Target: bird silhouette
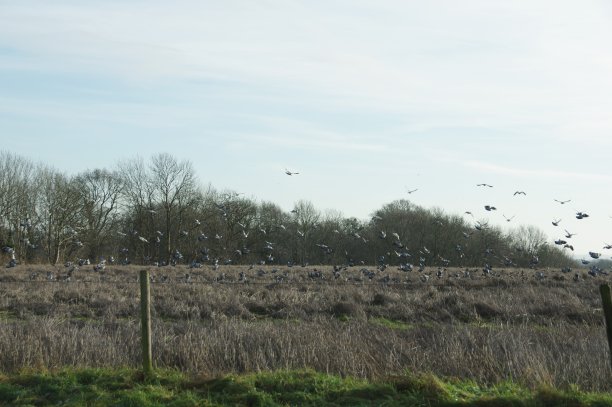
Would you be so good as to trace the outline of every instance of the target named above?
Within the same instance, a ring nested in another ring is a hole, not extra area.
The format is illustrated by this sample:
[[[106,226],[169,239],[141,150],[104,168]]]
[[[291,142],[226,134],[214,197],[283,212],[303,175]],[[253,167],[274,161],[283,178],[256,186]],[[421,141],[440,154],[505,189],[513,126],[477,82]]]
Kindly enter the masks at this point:
[[[526,193],[523,191],[515,191],[513,195],[515,196],[518,195],[525,195],[526,197]]]
[[[562,219],[554,219],[552,222],[552,223],[554,226],[558,226]]]
[[[563,204],[571,202],[571,198],[570,200],[562,200],[554,199],[554,201],[555,201],[563,205]]]
[[[566,233],[565,237],[569,239],[570,238],[571,238],[577,234],[575,233],[571,233],[565,229],[564,229]]]
[[[492,188],[494,186],[492,185],[484,183],[480,183],[482,184],[477,184],[477,186],[480,186]]]
[[[285,170],[285,174],[289,175],[287,176],[298,175],[299,173],[300,172],[296,172],[290,171],[286,169]]]

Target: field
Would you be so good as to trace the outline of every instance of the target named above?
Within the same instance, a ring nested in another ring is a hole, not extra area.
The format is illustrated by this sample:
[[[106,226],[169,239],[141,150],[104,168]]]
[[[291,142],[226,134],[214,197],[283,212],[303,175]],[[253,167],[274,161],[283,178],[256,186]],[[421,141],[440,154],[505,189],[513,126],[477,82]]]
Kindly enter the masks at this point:
[[[598,286],[611,280],[608,276],[591,277],[583,270],[566,273],[555,270],[497,269],[486,275],[481,269],[427,269],[423,273],[359,266],[334,271],[331,266],[286,267],[260,266],[223,266],[216,270],[209,267],[195,269],[180,266],[150,269],[152,276],[153,355],[156,367],[211,376],[269,371],[292,371],[305,369],[338,376],[377,380],[408,373],[469,380],[487,387],[510,381],[530,389],[544,387],[601,392],[612,391],[610,364]],[[94,272],[92,266],[84,266],[73,272],[69,282],[65,267],[24,265],[1,271],[0,286],[0,371],[15,375],[24,370],[45,371],[67,368],[138,368],[140,361],[138,272],[142,266],[108,266],[103,272]]]

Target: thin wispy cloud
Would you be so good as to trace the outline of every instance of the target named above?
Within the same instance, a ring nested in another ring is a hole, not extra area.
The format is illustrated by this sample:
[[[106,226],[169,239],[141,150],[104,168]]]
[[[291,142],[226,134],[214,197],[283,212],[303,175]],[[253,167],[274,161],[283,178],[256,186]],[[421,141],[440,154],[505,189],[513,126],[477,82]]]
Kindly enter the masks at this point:
[[[317,195],[321,181],[312,179],[313,190],[270,188],[271,198],[289,202],[304,196],[286,196],[290,191],[325,200],[324,206],[362,214],[396,195],[398,184],[419,183],[419,194],[410,197],[434,204],[449,188],[459,197],[458,187],[484,175],[538,182],[549,197],[557,194],[546,185],[553,180],[557,188],[601,197],[603,201],[612,198],[600,185],[610,182],[607,153],[612,145],[612,54],[610,48],[612,9],[604,0],[572,1],[491,2],[487,0],[408,2],[398,0],[366,1],[230,0],[222,2],[200,1],[61,1],[24,0],[0,3],[0,128],[5,134],[16,130],[15,144],[35,149],[46,135],[70,131],[71,145],[56,143],[57,152],[42,151],[50,157],[60,157],[83,134],[108,134],[124,141],[123,154],[157,146],[193,158],[202,174],[214,174],[216,181],[258,190],[271,156],[292,162],[313,177],[334,173],[336,183],[351,191],[361,191],[364,176],[377,192],[366,199],[346,199],[335,195],[336,185]],[[256,172],[243,171],[233,178],[217,170],[242,166],[260,169]],[[463,211],[454,200],[444,203],[445,209]]]
[[[574,180],[582,182],[612,182],[612,174],[607,174],[580,172],[575,172],[562,170],[542,169],[530,169],[515,167],[509,167],[491,163],[478,161],[460,161],[462,165],[485,172],[495,174],[509,175],[524,178],[533,178],[545,180],[550,179]]]

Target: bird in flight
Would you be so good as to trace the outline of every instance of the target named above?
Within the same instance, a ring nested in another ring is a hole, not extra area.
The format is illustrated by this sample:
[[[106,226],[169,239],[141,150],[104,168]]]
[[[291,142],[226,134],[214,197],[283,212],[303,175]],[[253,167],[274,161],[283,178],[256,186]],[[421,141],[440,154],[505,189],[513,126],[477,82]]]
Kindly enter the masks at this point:
[[[492,188],[493,186],[489,184],[483,183],[479,184],[476,185],[479,186],[480,186]]]
[[[518,195],[525,195],[526,197],[526,193],[523,191],[515,191],[513,195],[515,196]]]
[[[414,192],[418,191],[418,188],[411,190],[407,190],[407,193],[410,194],[414,193]]]
[[[566,233],[565,237],[567,238],[571,238],[577,234],[575,233],[571,233],[565,229],[564,229]]]
[[[288,176],[297,175],[300,173],[298,172],[294,172],[287,169],[285,169],[285,174],[290,175]]]
[[[552,222],[552,223],[554,226],[558,226],[562,219],[554,219]]]
[[[559,202],[557,203],[563,204],[571,202],[571,198],[570,200],[562,200],[554,199],[554,201]]]
[[[487,205],[484,206],[485,210],[490,211],[496,210],[497,208],[493,206]]]
[[[473,217],[473,216],[472,212],[468,211],[466,211],[463,213],[469,215]]]
[[[507,222],[510,222],[515,216],[514,214],[513,216],[509,218],[504,215],[506,214],[503,214],[503,216]]]

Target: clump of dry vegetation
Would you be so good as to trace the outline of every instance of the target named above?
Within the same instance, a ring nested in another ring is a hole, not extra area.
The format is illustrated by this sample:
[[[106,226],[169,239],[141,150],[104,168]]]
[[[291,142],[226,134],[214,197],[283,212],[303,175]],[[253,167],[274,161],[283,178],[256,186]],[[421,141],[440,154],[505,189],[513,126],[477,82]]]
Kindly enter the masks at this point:
[[[178,266],[151,269],[154,352],[156,366],[215,374],[269,370],[311,368],[322,372],[371,378],[411,372],[425,372],[491,383],[512,379],[531,387],[543,384],[559,387],[575,384],[589,390],[612,390],[608,375],[610,366],[597,286],[608,278],[583,275],[577,282],[556,270],[536,279],[534,271],[509,269],[486,275],[476,270],[448,269],[437,279],[437,269],[407,273],[396,270],[380,271],[365,267],[346,268],[336,278],[331,267],[226,266],[215,270],[211,268],[191,269]],[[63,269],[46,266],[21,266],[4,271],[0,277],[0,370],[8,372],[29,368],[138,366],[140,358],[138,310],[138,267],[108,267],[101,273],[81,268],[67,281],[62,281]],[[364,269],[375,274],[371,279]]]

